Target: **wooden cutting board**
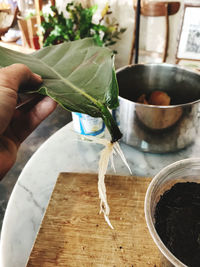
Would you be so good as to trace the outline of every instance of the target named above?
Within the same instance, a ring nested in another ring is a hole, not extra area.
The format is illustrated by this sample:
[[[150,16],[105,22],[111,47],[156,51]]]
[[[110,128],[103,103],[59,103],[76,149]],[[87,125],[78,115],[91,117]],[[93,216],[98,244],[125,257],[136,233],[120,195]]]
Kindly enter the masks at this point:
[[[107,225],[102,214],[99,214],[99,200],[97,186],[97,175],[93,174],[67,173],[61,173],[58,178],[48,207],[45,215],[28,263],[27,267],[59,267],[68,266],[73,267],[77,266],[81,267],[96,266],[113,266],[155,267],[162,266],[161,262],[160,253],[152,240],[146,226],[144,215],[144,199],[146,190],[151,179],[149,178],[122,176],[106,176],[106,182],[108,202],[111,210],[110,215],[110,220],[114,228],[114,231]]]

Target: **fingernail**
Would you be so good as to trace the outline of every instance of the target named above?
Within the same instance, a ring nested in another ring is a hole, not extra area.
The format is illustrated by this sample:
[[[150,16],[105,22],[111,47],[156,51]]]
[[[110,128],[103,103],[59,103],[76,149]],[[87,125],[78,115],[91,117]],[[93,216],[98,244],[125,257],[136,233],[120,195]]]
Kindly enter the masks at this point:
[[[36,79],[41,82],[42,80],[42,78],[39,74],[33,73]]]

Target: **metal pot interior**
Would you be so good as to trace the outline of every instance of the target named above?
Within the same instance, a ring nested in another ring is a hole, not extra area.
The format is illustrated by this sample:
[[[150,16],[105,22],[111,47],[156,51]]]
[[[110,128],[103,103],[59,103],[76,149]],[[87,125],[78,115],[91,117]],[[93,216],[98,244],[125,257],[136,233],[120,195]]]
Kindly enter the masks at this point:
[[[200,100],[200,76],[196,73],[174,65],[168,64],[139,64],[125,67],[117,71],[117,78],[119,86],[119,95],[124,98],[131,101],[136,102],[139,96],[144,93],[148,95],[153,91],[158,90],[166,92],[171,98],[171,105],[177,105],[189,103]]]

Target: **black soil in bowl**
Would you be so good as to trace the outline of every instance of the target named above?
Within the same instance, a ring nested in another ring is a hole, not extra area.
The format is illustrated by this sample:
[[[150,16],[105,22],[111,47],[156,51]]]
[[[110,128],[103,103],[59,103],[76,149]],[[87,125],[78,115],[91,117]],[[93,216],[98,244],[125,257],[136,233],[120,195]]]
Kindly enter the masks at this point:
[[[191,182],[184,183],[177,183],[169,190],[164,193],[161,197],[156,207],[155,214],[155,228],[161,239],[165,245],[179,260],[185,264],[190,267],[200,267],[200,184]]]

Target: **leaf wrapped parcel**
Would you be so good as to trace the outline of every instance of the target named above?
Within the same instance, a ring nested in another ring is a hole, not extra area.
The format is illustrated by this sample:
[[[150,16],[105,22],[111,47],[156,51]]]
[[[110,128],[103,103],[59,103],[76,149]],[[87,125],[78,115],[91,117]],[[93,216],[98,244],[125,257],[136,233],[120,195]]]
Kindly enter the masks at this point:
[[[73,112],[78,112],[87,114],[94,117],[102,117],[111,135],[112,139],[111,141],[114,142],[121,138],[122,135],[108,108],[113,109],[118,106],[118,87],[114,67],[114,61],[112,53],[109,49],[97,46],[92,38],[87,38],[81,40],[59,44],[60,45],[46,47],[40,50],[28,55],[17,52],[1,47],[0,50],[0,67],[4,67],[16,63],[22,63],[26,65],[34,72],[42,76],[43,80],[43,83],[37,91],[38,93],[50,96],[63,107]],[[25,92],[34,93],[31,91],[27,91]]]

